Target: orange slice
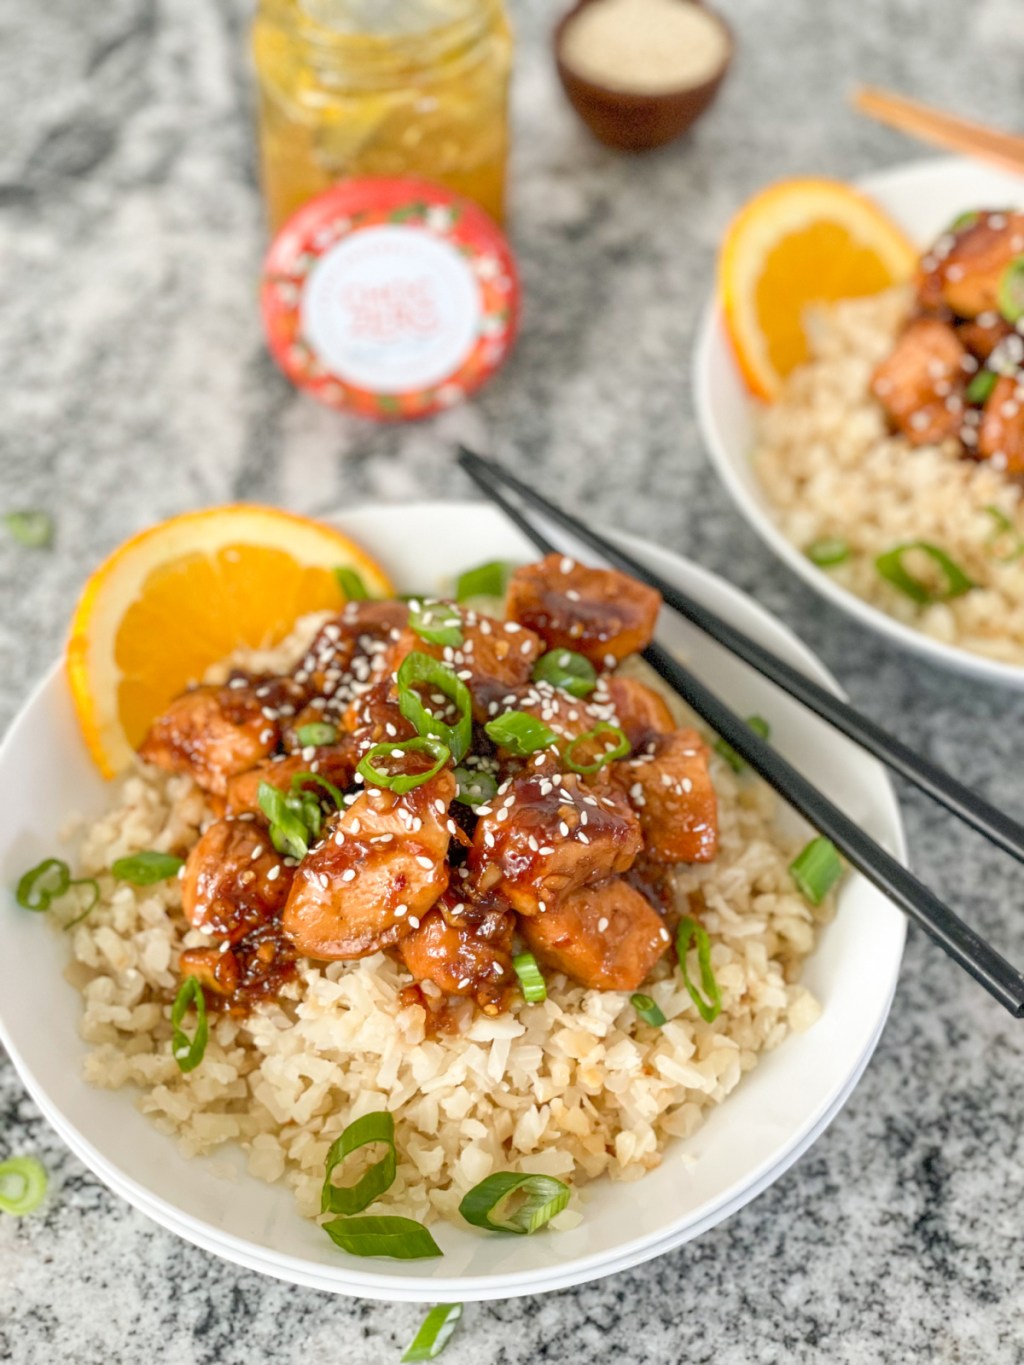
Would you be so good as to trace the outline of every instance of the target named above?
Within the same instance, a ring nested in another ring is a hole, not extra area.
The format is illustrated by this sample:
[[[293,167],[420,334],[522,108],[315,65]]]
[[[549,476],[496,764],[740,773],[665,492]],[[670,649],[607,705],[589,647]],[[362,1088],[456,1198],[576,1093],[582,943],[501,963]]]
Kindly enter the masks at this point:
[[[289,633],[298,617],[311,611],[339,608],[345,597],[332,570],[340,566],[357,571],[371,596],[392,596],[395,590],[383,569],[349,538],[325,525],[275,509],[243,504],[188,513],[157,524],[125,542],[89,578],[74,614],[67,649],[67,669],[75,708],[87,745],[101,771],[109,778],[125,768],[156,715],[188,684],[201,678],[207,668],[239,647],[270,648]]]
[[[870,199],[843,183],[824,179],[793,179],[774,184],[751,199],[730,223],[719,257],[719,286],[727,327],[740,369],[753,393],[768,399],[777,397],[783,378],[809,356],[803,315],[810,304],[875,293],[911,277],[918,253],[902,232]]]

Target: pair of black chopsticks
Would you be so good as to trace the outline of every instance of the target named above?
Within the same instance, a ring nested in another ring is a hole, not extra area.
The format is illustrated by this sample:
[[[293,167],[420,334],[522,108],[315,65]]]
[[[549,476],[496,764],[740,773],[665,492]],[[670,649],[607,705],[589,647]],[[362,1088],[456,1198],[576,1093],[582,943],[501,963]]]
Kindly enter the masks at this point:
[[[818,684],[656,574],[495,463],[460,446],[459,463],[473,481],[543,553],[561,552],[532,523],[521,506],[509,501],[510,492],[598,553],[610,564],[658,590],[667,605],[892,769],[914,784],[1004,850],[1024,862],[1024,827]],[[693,710],[798,812],[836,845],[847,861],[923,927],[940,946],[1016,1017],[1024,1016],[1024,976],[815,787],[683,665],[655,641],[644,652],[644,658]]]

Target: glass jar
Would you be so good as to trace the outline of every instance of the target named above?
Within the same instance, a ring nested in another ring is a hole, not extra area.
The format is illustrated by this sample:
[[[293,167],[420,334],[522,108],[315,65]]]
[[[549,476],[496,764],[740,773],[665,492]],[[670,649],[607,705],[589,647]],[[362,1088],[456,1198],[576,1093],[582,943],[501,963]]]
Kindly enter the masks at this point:
[[[503,219],[508,139],[507,100],[513,40],[502,0],[261,0],[252,33],[260,97],[260,149],[263,186],[271,227],[275,231],[298,207],[338,181],[352,177],[418,175],[435,181],[477,202],[499,222]]]

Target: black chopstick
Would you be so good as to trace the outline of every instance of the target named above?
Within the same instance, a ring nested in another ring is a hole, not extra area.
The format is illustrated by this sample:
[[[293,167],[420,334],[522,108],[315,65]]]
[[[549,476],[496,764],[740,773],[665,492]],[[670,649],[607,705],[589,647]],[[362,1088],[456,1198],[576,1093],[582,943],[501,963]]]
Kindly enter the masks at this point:
[[[916,786],[1006,852],[1024,862],[1024,826],[858,711],[685,593],[641,565],[638,561],[500,467],[460,446],[460,462],[468,474],[474,469],[491,475],[626,573],[644,580],[660,592],[665,603],[891,769]]]
[[[1024,976],[794,768],[681,663],[655,642],[644,651],[644,658],[677,693],[798,812],[834,843],[850,863],[915,921],[959,964],[1016,1018],[1024,1015]],[[463,449],[459,461],[472,479],[542,553],[560,552],[506,496],[498,485],[514,483],[500,468]],[[657,587],[659,580],[639,565],[631,573]]]

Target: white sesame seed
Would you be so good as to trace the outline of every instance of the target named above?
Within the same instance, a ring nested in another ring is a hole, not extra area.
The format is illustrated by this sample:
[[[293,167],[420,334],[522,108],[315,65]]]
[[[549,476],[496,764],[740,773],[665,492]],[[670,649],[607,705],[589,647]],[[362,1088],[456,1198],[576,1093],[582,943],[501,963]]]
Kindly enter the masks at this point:
[[[597,926],[599,934],[606,932],[609,926],[609,920],[605,917],[601,917],[598,922]]]

